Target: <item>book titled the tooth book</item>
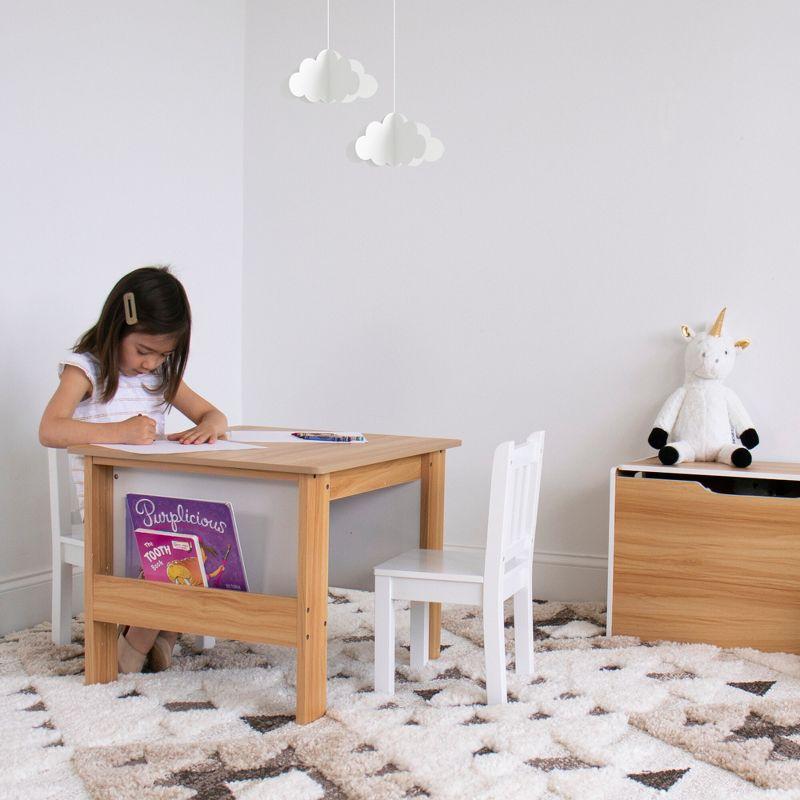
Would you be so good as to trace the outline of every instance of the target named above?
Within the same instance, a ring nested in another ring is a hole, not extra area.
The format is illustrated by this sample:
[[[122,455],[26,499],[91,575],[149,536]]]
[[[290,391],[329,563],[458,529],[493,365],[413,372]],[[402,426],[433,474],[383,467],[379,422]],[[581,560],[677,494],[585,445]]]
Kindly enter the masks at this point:
[[[146,580],[172,583],[184,586],[208,586],[202,550],[197,536],[178,533],[163,532],[140,528],[135,530],[133,534],[138,548],[142,573]]]
[[[154,567],[168,550],[171,561],[180,561],[185,569],[181,574],[186,584],[239,591],[248,591],[247,579],[232,507],[230,503],[194,499],[135,494],[126,494],[126,576],[174,582],[167,573],[167,560],[160,567]],[[160,538],[157,534],[167,534],[167,538]],[[179,558],[172,558],[178,552]]]

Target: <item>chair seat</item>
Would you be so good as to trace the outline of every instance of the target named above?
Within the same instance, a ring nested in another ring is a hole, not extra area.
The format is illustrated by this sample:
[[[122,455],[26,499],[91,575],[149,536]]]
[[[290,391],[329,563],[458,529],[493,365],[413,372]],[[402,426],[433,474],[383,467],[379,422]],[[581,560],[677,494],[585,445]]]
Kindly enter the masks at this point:
[[[375,567],[374,574],[378,576],[400,577],[405,578],[447,580],[478,583],[483,583],[485,552],[482,548],[468,551],[451,549],[438,550],[414,549],[393,558]]]

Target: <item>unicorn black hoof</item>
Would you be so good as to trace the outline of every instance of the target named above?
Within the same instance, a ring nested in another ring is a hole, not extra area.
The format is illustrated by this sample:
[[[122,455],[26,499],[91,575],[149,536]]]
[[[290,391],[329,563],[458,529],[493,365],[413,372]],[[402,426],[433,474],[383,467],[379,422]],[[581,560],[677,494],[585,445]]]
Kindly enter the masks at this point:
[[[733,451],[731,455],[731,460],[733,465],[740,468],[748,467],[752,462],[752,456],[749,450],[743,447],[740,447]]]
[[[668,436],[668,432],[658,427],[654,427],[651,432],[648,438],[648,444],[654,449],[659,450],[667,444]]]
[[[663,465],[674,465],[679,460],[679,453],[677,449],[668,445],[661,448],[658,454],[659,459]],[[749,451],[747,451],[749,455]]]
[[[743,431],[740,437],[741,443],[749,450],[754,449],[759,443],[759,437],[756,430],[752,428],[746,429],[748,430]]]

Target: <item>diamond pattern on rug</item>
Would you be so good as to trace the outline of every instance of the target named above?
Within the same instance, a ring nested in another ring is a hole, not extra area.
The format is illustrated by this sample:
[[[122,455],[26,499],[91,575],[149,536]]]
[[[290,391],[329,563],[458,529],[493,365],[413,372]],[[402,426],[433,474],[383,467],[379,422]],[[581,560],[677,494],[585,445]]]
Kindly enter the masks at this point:
[[[255,715],[242,717],[242,719],[254,729],[260,733],[265,733],[276,729],[288,724],[294,723],[295,719],[292,715],[275,715],[269,716]]]
[[[792,738],[800,734],[800,704],[769,701],[756,696],[751,705],[691,705],[676,699],[662,705],[651,714],[631,714],[630,723],[671,744],[680,747],[710,763],[735,773],[757,786],[772,789],[797,789],[800,785],[800,744]]]
[[[751,681],[747,682],[729,682],[728,685],[732,687],[737,688],[755,695],[763,696],[771,689],[775,682],[776,681]]]
[[[648,673],[647,677],[652,679],[661,681],[695,679],[697,676],[690,672],[683,670],[674,672],[660,673],[656,672]]]
[[[687,768],[683,769],[667,770],[656,772],[646,772],[635,774],[628,774],[629,778],[648,787],[661,790],[668,790],[690,770]]]
[[[587,768],[593,768],[595,765],[588,764],[573,756],[568,756],[564,757],[544,758],[532,759],[525,763],[531,766],[544,771],[549,772],[555,770],[569,770]]]
[[[172,668],[164,673],[125,675],[110,685],[83,686],[83,624],[73,620],[73,643],[63,648],[52,645],[48,624],[0,638],[0,757],[4,766],[3,790],[9,797],[136,800],[286,799],[397,800],[415,797],[437,800],[650,800],[661,795],[678,800],[797,800],[800,796],[800,657],[669,643],[641,643],[633,637],[603,637],[604,609],[597,603],[534,602],[535,676],[514,673],[513,624],[506,626],[509,704],[487,708],[480,608],[444,606],[442,657],[416,670],[409,666],[408,604],[397,603],[397,676],[395,696],[377,695],[372,688],[373,600],[371,593],[331,588],[329,598],[329,652],[328,715],[308,726],[295,725],[295,651],[286,648],[219,640],[212,650],[194,653],[191,636],[181,636]],[[513,622],[510,603],[505,620]]]
[[[187,768],[171,774],[166,778],[155,783],[155,786],[177,786],[194,790],[196,797],[211,800],[235,797],[229,786],[230,782],[263,780],[298,771],[305,773],[315,784],[323,789],[324,794],[318,795],[326,800],[347,800],[347,796],[337,787],[314,768],[307,768],[297,756],[293,747],[287,747],[273,758],[258,767],[241,769],[232,769],[225,763],[218,750],[212,753],[204,760]]]
[[[197,702],[189,701],[187,702],[177,701],[164,703],[164,707],[169,711],[174,712],[180,712],[196,710],[208,710],[217,708],[214,704],[208,701],[201,701]]]

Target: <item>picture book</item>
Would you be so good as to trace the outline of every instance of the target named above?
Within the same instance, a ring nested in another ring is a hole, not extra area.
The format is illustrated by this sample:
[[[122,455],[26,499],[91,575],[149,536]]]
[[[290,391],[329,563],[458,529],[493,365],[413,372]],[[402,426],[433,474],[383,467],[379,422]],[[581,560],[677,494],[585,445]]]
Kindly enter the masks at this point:
[[[197,537],[208,587],[248,592],[247,578],[232,506],[228,503],[223,502],[130,493],[126,495],[126,576],[131,577],[143,577],[144,572],[134,531],[138,529],[175,534],[183,534]]]
[[[139,528],[134,531],[134,537],[138,549],[143,576],[146,580],[192,586],[208,586],[202,553],[198,537],[194,535],[157,531]]]

